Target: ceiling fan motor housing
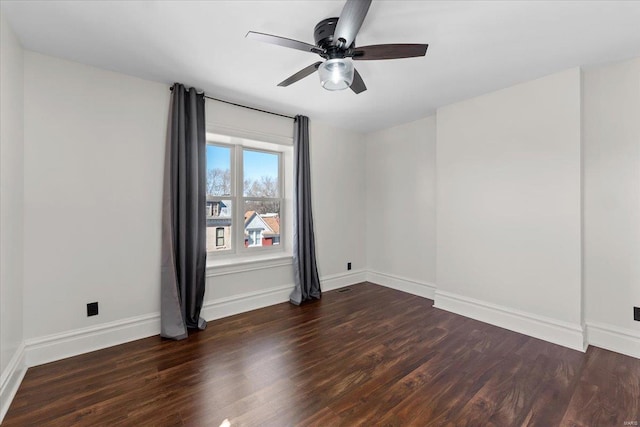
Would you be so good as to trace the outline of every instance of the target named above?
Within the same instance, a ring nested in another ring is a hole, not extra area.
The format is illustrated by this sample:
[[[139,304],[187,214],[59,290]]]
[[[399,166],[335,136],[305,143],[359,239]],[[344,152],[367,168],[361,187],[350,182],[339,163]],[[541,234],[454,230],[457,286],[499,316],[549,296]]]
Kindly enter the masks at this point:
[[[334,33],[339,17],[333,17],[332,18],[328,18],[321,21],[315,26],[314,31],[314,39],[317,47],[331,51],[335,49],[334,37]],[[352,48],[355,46],[355,39],[349,47]]]

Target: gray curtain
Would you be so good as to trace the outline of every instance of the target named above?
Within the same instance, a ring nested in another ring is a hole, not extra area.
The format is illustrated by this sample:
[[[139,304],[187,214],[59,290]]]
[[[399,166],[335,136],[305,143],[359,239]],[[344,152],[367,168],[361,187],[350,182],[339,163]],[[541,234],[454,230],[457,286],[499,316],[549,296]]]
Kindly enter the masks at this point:
[[[204,100],[204,94],[197,94],[194,88],[187,90],[180,84],[174,84],[172,92],[165,157],[162,212],[161,309],[161,335],[166,338],[181,339],[188,337],[188,328],[205,329],[206,323],[200,316],[205,290],[206,255],[206,219],[205,215],[206,191],[206,150]]]
[[[294,233],[293,247],[295,288],[290,296],[290,302],[296,305],[308,300],[321,298],[320,282],[317,270],[313,224],[311,197],[309,142],[309,121],[308,117],[297,115],[294,121],[294,157],[295,165],[294,208]]]

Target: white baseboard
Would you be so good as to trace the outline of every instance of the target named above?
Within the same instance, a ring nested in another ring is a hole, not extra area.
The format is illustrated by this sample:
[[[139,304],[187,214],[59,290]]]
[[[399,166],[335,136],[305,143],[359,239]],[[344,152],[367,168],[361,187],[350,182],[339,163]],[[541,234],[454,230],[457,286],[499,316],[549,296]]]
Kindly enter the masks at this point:
[[[0,422],[1,424],[19,387],[26,372],[25,355],[25,348],[24,343],[21,343],[6,367],[0,376]]]
[[[594,322],[586,322],[586,330],[589,344],[598,347],[640,359],[640,333],[636,331],[618,327],[613,325]]]
[[[150,314],[134,317],[112,322],[29,340],[26,343],[26,365],[30,367],[39,365],[101,349],[160,334],[160,313],[151,313]],[[204,319],[209,321],[287,301],[294,285],[290,285],[237,295],[204,302],[201,314]]]
[[[408,293],[433,300],[435,296],[436,288],[434,284],[429,283],[385,273],[368,270],[366,276],[369,282],[387,287]]]
[[[234,315],[288,301],[290,293],[292,292],[294,285],[286,285],[263,290],[239,294],[228,297],[212,300],[204,303],[201,315],[205,320],[210,321]]]
[[[30,367],[39,365],[109,347],[159,334],[160,330],[160,318],[158,313],[152,313],[65,332],[27,340],[26,345],[26,365]]]
[[[209,302],[205,302],[202,312],[202,317],[208,321],[222,318],[269,306],[289,301],[289,297],[295,285],[291,284],[254,292],[240,294],[229,297],[217,299]],[[326,276],[320,278],[321,286],[323,292],[329,291],[365,281],[365,270],[358,270]]]
[[[434,307],[520,333],[583,352],[585,351],[585,344],[584,333],[581,325],[562,321],[525,312],[454,294],[436,290]]]
[[[324,292],[334,290],[366,281],[366,270],[352,270],[346,272],[322,277],[320,278],[322,291]]]

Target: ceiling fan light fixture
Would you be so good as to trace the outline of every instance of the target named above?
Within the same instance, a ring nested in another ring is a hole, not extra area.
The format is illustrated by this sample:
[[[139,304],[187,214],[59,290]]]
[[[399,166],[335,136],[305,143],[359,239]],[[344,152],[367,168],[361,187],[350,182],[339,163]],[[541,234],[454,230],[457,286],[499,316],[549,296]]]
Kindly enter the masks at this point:
[[[351,60],[344,58],[333,58],[335,59],[330,59],[321,64],[318,68],[319,75],[322,87],[327,90],[334,91],[347,89],[351,86],[354,76],[354,67]]]

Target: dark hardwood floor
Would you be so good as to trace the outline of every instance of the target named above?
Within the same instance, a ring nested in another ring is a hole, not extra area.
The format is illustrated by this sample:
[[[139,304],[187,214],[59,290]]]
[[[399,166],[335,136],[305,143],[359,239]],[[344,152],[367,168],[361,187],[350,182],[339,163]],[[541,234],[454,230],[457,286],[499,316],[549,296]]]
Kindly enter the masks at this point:
[[[118,426],[218,426],[227,418],[232,426],[281,426],[300,425],[331,426],[432,426],[625,426],[640,421],[640,360],[592,347],[585,354],[432,308],[432,301],[367,283],[351,286],[349,292],[326,292],[321,301],[298,307],[286,303],[208,323],[207,329],[179,342],[149,338],[29,369],[2,426]]]

